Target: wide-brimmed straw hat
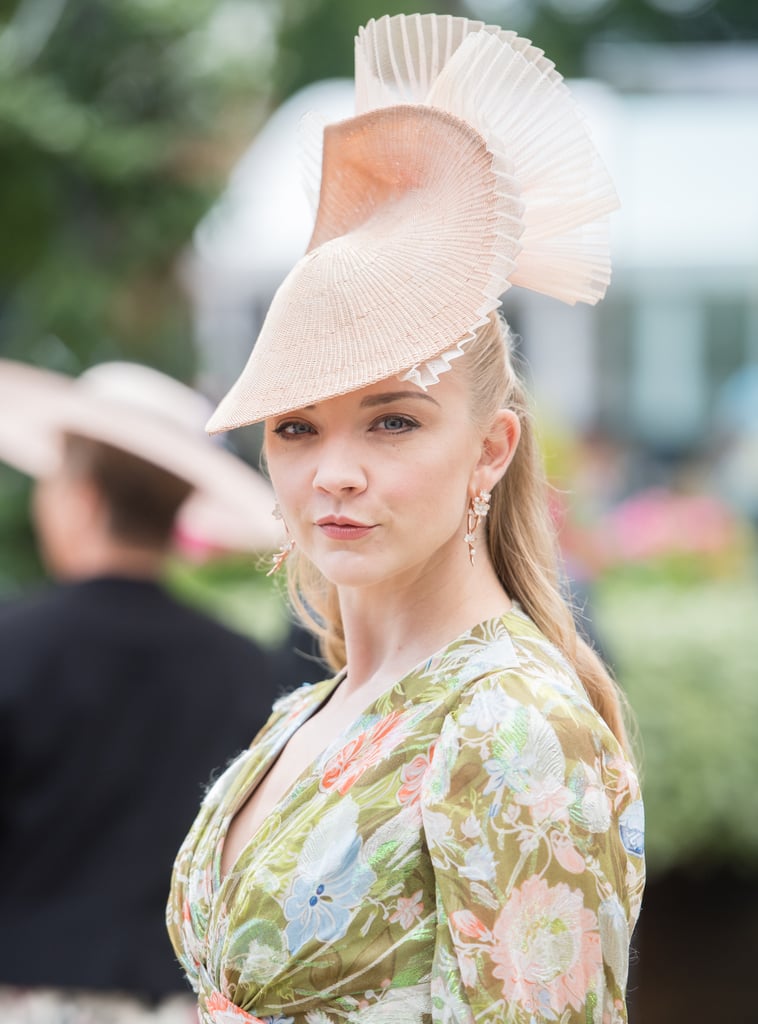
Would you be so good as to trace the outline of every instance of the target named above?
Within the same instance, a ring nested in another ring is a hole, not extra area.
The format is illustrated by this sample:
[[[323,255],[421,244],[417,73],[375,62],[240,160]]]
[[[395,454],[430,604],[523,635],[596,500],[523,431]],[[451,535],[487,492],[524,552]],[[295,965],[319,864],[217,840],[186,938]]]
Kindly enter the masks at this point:
[[[481,22],[447,16],[400,15],[369,22],[356,38],[356,116],[311,134],[306,165],[321,171],[315,227],[308,249],[277,291],[247,365],[208,423],[209,432],[227,430],[312,404],[399,374],[425,388],[435,382],[498,307],[502,293],[514,283],[568,302],[597,302],[610,281],[607,216],[618,204],[613,186],[568,89],[550,61],[526,39]]]
[[[262,551],[276,547],[281,542],[281,527],[271,516],[274,499],[270,486],[255,470],[211,440],[203,430],[211,406],[200,394],[157,370],[141,365],[121,362],[103,363],[75,378],[16,362],[0,359],[0,459],[34,478],[49,476],[60,466],[63,434],[69,433],[100,441],[141,458],[190,483],[195,488],[178,513],[177,529],[188,541],[235,550]]]

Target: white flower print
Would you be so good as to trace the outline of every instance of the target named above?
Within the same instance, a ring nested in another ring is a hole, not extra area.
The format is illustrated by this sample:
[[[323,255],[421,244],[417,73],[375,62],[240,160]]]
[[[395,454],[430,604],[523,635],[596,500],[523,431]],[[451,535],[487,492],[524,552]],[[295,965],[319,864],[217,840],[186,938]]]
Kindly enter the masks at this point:
[[[575,795],[565,784],[566,764],[560,743],[553,728],[534,707],[517,706],[515,710],[502,722],[492,743],[492,755],[483,765],[490,776],[484,794],[494,792],[500,795],[506,788],[518,804],[529,807],[535,824],[550,820],[565,820],[568,808],[575,801]]]
[[[592,833],[601,834],[606,832],[610,826],[612,808],[600,773],[597,766],[584,763],[576,767],[571,779],[571,789],[579,798],[571,808],[571,817]]]
[[[307,1012],[305,1016],[306,1024],[336,1024],[335,1019],[320,1010],[313,1010]]]
[[[288,961],[289,956],[285,950],[253,939],[250,943],[240,974],[240,981],[244,983],[251,982],[261,986],[269,982],[279,974]]]
[[[451,826],[450,821],[447,815],[441,812],[424,812],[424,824],[427,837],[430,842],[443,847],[448,844],[451,838]]]
[[[600,903],[598,915],[598,920],[602,946],[603,958],[610,967],[619,986],[624,987],[627,979],[629,960],[629,945],[630,939],[628,922],[623,908],[617,896],[613,894]]]
[[[473,726],[480,732],[485,733],[493,731],[510,714],[517,710],[519,705],[500,688],[488,688],[476,692],[469,705],[459,718],[460,724]]]
[[[464,858],[464,863],[460,868],[460,874],[470,880],[483,881],[490,881],[495,878],[496,868],[494,854],[491,848],[485,844],[481,843],[467,849]]]
[[[461,831],[464,836],[469,839],[473,839],[480,838],[482,834],[482,828],[476,816],[472,812],[464,821],[461,826]]]
[[[474,1024],[474,1018],[467,1000],[456,982],[458,971],[457,959],[444,949],[440,947],[434,967],[434,972],[431,983],[432,1006],[436,1012],[433,1018],[436,1024]]]
[[[429,1019],[431,1012],[431,1003],[428,986],[423,984],[411,987],[405,987],[397,990],[387,987],[378,997],[375,1002],[360,1007],[348,1015],[347,1024],[399,1024],[422,1024]],[[376,995],[376,993],[367,993],[367,995]]]
[[[511,639],[507,632],[503,631],[497,638],[472,650],[469,656],[459,672],[459,678],[464,681],[473,680],[490,672],[502,670],[515,666],[518,662],[517,656]]]

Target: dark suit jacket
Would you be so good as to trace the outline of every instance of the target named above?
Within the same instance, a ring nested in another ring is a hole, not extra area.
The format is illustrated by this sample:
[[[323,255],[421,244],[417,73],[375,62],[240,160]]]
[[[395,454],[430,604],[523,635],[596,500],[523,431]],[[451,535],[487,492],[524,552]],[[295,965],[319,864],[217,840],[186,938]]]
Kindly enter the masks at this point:
[[[302,679],[315,677],[314,667],[290,656],[266,654],[247,639],[179,603],[154,583],[110,578],[54,587],[29,600],[0,607],[0,984],[76,987],[129,991],[153,998],[185,987],[165,932],[164,911],[173,859],[213,773],[248,744],[267,718],[273,700]]]

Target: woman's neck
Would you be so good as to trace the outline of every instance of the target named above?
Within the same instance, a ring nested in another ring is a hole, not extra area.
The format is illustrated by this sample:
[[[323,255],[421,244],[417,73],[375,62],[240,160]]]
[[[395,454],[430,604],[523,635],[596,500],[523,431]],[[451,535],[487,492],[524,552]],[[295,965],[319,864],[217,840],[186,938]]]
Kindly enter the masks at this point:
[[[348,673],[343,687],[352,693],[358,690],[373,696],[389,688],[416,665],[478,623],[507,612],[512,605],[487,557],[483,552],[473,568],[466,560],[464,573],[455,565],[452,571],[433,571],[428,567],[402,580],[390,581],[377,588],[340,588],[340,603],[346,646]]]

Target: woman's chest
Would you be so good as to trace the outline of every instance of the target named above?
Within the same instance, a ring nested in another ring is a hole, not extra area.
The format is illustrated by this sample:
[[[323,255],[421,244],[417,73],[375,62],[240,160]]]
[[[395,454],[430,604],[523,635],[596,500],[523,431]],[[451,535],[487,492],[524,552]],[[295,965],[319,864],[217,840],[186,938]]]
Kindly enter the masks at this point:
[[[289,805],[269,816],[262,831],[215,894],[206,932],[195,947],[197,959],[204,964],[214,984],[243,1005],[258,1007],[262,989],[285,1001],[314,990],[313,965],[318,965],[318,991],[341,991],[346,974],[362,978],[362,987],[373,988],[398,969],[398,950],[425,963],[434,935],[436,916],[434,877],[424,835],[420,784],[429,750],[403,755],[398,748],[382,762],[345,771],[346,766],[326,763],[317,783],[312,780]]]
[[[307,721],[289,740],[267,769],[249,794],[241,796],[242,802],[238,809],[231,811],[231,819],[226,829],[221,856],[221,874],[225,877],[233,867],[239,856],[268,817],[283,800],[296,782],[314,764],[324,748],[324,735],[315,722]]]
[[[429,773],[445,709],[440,706],[394,710],[373,719],[366,727],[323,750],[309,766],[291,781],[295,768],[290,764],[287,776],[274,779],[273,770],[287,762],[275,762],[270,775],[254,787],[254,804],[239,785],[217,809],[187,859],[187,894],[191,906],[205,910],[191,931],[196,953],[209,942],[224,945],[243,921],[278,920],[285,933],[291,921],[304,915],[312,922],[346,908],[354,900],[378,901],[374,911],[387,918],[398,909],[393,902],[406,891],[406,881],[413,875],[412,893],[423,887],[421,797],[423,785]],[[278,782],[267,795],[264,788],[269,780]],[[225,848],[234,834],[236,828],[236,845]],[[289,782],[289,789],[281,796],[281,787]]]
[[[345,700],[338,690],[295,730],[283,746],[268,759],[250,793],[242,796],[242,803],[232,812],[223,845],[221,864],[222,876],[228,873],[241,853],[268,817],[283,802],[296,784],[329,758],[331,750],[339,751],[350,742],[351,735],[365,731],[350,728],[359,718],[361,707],[360,694],[358,701],[349,697]],[[336,741],[329,743],[328,737],[338,737]]]

